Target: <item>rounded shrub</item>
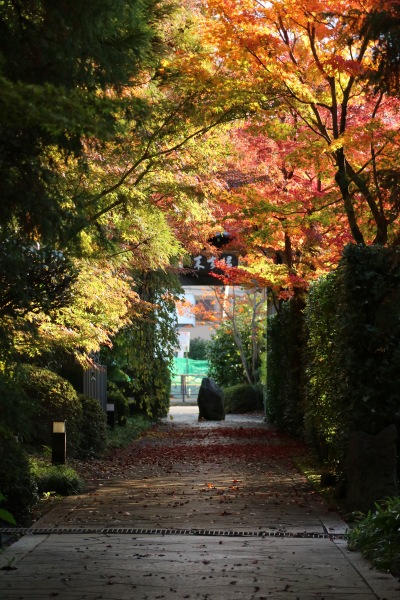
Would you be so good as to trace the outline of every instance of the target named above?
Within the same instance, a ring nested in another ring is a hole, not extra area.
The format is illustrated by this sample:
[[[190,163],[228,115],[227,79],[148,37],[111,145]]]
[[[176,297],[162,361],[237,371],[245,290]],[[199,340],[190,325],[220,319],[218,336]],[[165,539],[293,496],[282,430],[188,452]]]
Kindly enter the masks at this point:
[[[29,435],[31,424],[32,402],[26,396],[20,383],[20,379],[18,375],[18,365],[16,370],[9,369],[4,372],[0,373],[0,394],[1,402],[0,421],[3,428],[14,433],[24,439]]]
[[[8,432],[0,430],[0,490],[6,499],[2,502],[2,507],[11,513],[19,526],[25,526],[30,525],[31,517],[31,512],[37,501],[37,488],[34,477],[32,476],[28,458],[19,442]]]
[[[101,456],[105,451],[107,447],[107,417],[98,400],[81,394],[79,397],[82,407],[82,416],[80,426],[80,450],[79,454],[80,458],[97,457]]]
[[[25,393],[32,401],[33,407],[31,430],[28,442],[36,446],[51,446],[52,421],[66,421],[67,439],[67,451],[73,456],[78,456],[80,448],[80,442],[82,411],[82,405],[74,388],[70,383],[58,375],[47,369],[25,364],[21,383]]]
[[[225,403],[225,409],[226,413],[244,413],[263,409],[263,391],[261,385],[238,384],[224,389]]]

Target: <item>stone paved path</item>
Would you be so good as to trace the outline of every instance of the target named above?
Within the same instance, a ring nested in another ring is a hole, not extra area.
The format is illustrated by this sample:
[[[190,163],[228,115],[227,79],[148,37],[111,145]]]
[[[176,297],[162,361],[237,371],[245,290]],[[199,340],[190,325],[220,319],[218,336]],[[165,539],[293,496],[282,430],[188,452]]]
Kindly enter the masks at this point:
[[[288,459],[287,445],[295,455],[302,450],[290,441],[284,442],[259,418],[230,418],[222,424],[197,423],[195,407],[175,408],[173,421],[168,421],[147,439],[118,457],[89,493],[66,499],[34,525],[34,529],[0,556],[0,599],[36,600],[53,597],[64,600],[182,599],[222,600],[275,598],[279,600],[341,599],[396,600],[400,599],[400,584],[393,577],[375,571],[356,553],[348,553],[343,536],[347,525],[330,510]],[[111,476],[113,470],[120,476]]]

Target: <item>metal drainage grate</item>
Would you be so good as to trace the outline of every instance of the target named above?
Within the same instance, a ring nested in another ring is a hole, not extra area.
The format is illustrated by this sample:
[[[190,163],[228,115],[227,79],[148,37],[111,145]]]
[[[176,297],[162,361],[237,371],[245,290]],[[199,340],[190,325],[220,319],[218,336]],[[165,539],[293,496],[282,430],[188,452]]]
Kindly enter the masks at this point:
[[[345,539],[345,534],[321,533],[314,532],[250,531],[216,530],[194,529],[157,529],[135,528],[0,528],[0,535],[10,535],[14,536],[31,535],[70,534],[119,534],[123,535],[127,534],[140,535],[163,535],[207,536],[236,537],[250,537],[265,538],[269,537],[276,538],[327,539],[335,540],[338,539]]]

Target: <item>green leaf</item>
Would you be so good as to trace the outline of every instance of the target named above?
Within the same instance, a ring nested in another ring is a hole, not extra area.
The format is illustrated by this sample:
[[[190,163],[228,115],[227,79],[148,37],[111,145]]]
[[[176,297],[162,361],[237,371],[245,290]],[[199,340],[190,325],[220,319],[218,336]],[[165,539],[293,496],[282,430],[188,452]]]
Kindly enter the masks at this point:
[[[10,512],[5,509],[0,508],[0,520],[6,521],[7,522],[13,525],[16,525],[16,522],[14,518]],[[2,498],[0,494],[0,496],[0,501]]]

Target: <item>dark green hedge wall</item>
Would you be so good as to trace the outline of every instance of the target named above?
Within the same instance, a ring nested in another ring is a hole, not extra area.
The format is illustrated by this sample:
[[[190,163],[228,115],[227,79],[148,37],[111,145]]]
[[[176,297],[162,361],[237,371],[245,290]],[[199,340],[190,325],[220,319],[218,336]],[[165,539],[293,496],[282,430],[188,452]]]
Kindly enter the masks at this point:
[[[334,463],[343,448],[344,425],[341,412],[338,411],[339,397],[344,395],[346,383],[343,379],[344,366],[342,360],[346,353],[342,354],[342,347],[336,342],[340,339],[338,317],[338,288],[340,281],[337,270],[326,277],[321,278],[310,286],[305,314],[305,319],[307,330],[306,375],[305,428],[306,439],[312,444],[321,460]]]
[[[400,434],[400,249],[375,246],[348,245],[345,249],[337,269],[311,285],[304,310],[298,298],[284,303],[279,313],[269,319],[267,357],[267,395],[266,410],[268,419],[290,433],[303,434],[318,452],[320,458],[343,470],[349,436],[354,431],[376,434],[388,425],[395,423]]]
[[[344,460],[348,438],[351,432],[360,430],[374,435],[391,423],[400,424],[400,250],[394,248],[348,245],[336,272],[312,285],[308,298],[306,316],[308,335],[306,419],[306,431],[323,458],[340,463]]]
[[[304,306],[304,298],[295,298],[290,301],[283,303],[278,313],[268,318],[267,339],[267,373],[266,396],[266,415],[269,421],[275,424],[284,430],[295,435],[303,434],[304,408],[304,381],[305,367],[304,363],[305,343],[304,318],[303,314]]]
[[[378,433],[381,429],[399,419],[400,413],[400,250],[375,246],[367,247],[353,245],[346,248],[339,270],[340,284],[337,310],[338,314],[339,329],[337,342],[340,346],[343,356],[345,383],[341,409],[346,418],[349,430],[361,429],[369,433]]]

